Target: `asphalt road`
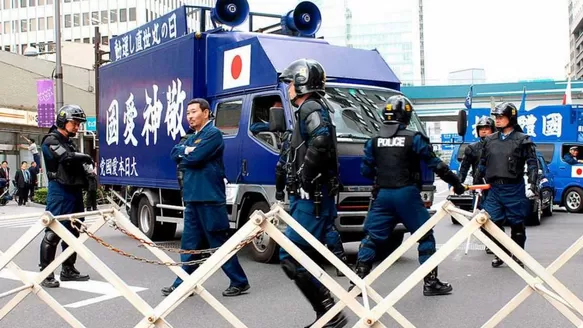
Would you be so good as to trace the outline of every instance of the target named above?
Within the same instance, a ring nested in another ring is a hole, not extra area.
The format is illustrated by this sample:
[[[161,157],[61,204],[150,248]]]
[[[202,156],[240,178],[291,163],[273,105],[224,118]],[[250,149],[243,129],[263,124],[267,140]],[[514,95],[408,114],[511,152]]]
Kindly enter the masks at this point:
[[[456,328],[479,327],[525,286],[525,282],[506,266],[496,269],[490,267],[491,255],[486,255],[479,241],[473,238],[469,253],[464,255],[465,242],[439,268],[440,278],[453,284],[453,295],[438,297],[423,297],[421,283],[396,304],[396,309],[418,327],[441,327]],[[313,310],[277,264],[259,264],[252,261],[244,249],[239,256],[252,285],[248,294],[233,298],[222,297],[221,292],[229,285],[226,276],[219,270],[204,284],[205,288],[227,307],[249,327],[302,327],[314,318]],[[132,305],[120,296],[83,260],[78,260],[78,269],[91,275],[92,281],[84,283],[63,283],[62,288],[47,291],[62,304],[87,327],[134,327],[142,318]],[[552,218],[545,218],[541,226],[527,228],[527,251],[543,265],[547,266],[583,234],[583,216],[556,211]],[[85,244],[153,307],[164,299],[160,292],[161,287],[169,285],[174,279],[172,272],[165,267],[140,263],[120,256],[90,240]],[[539,295],[532,295],[499,326],[502,327],[569,327],[571,323]],[[0,322],[0,327],[27,327],[31,328],[68,327],[66,323],[35,295],[31,294]],[[190,297],[166,318],[175,327],[232,327],[199,297]],[[4,251],[25,232],[34,220],[7,220],[5,216],[26,213],[39,213],[43,209],[28,207],[18,207],[13,203],[0,208],[0,250]],[[387,295],[418,266],[416,249],[412,248],[372,286],[382,295]],[[583,298],[583,282],[580,275],[583,270],[583,255],[578,254],[557,273],[556,277],[577,295]],[[154,258],[144,248],[106,226],[98,235],[120,248],[136,255]],[[14,261],[23,269],[33,272],[38,270],[38,257],[41,234]],[[447,218],[439,223],[435,230],[438,246],[460,229]],[[0,294],[20,285],[7,271],[0,271]],[[443,200],[447,194],[440,183],[436,202]],[[358,243],[345,244],[349,253],[356,252]],[[382,320],[388,326],[399,326],[386,315]],[[347,308],[351,327],[358,318]],[[336,278],[344,287],[349,285],[347,278]],[[0,299],[0,307],[5,305],[11,297]],[[327,271],[334,276],[334,269],[328,266]]]

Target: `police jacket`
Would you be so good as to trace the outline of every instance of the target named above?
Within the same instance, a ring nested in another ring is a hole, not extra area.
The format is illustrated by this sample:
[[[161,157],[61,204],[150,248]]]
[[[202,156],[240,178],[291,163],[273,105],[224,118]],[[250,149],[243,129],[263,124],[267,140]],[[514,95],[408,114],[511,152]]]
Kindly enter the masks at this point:
[[[181,158],[174,159],[176,160],[177,165],[176,170],[177,178],[181,191],[183,188],[184,172],[184,168],[180,166]],[[195,131],[191,129],[189,129],[184,136],[182,136],[179,142],[179,144],[184,144],[188,139],[191,135],[195,133]]]
[[[47,177],[50,182],[55,182],[70,189],[78,189],[87,188],[88,184],[87,175],[83,166],[86,163],[92,164],[93,162],[89,155],[77,152],[77,148],[70,138],[61,134],[54,125],[42,140],[42,149],[45,161]]]
[[[563,156],[563,162],[564,160],[567,164],[574,165],[578,164],[578,160],[570,154],[567,154]]]
[[[538,167],[535,145],[529,136],[521,132],[513,131],[506,136],[499,132],[496,132],[486,138],[480,163],[480,174],[485,177],[486,182],[497,184],[520,184],[524,182],[524,166],[527,165],[528,177],[528,183],[534,183],[537,181]]]
[[[400,188],[408,186],[415,186],[420,187],[421,181],[421,161],[425,162],[428,168],[432,170],[448,184],[455,186],[460,184],[458,177],[435,154],[428,138],[421,133],[406,129],[406,125],[393,123],[395,124],[384,124],[378,134],[366,142],[364,148],[364,154],[361,164],[361,174],[365,177],[375,181],[380,188]]]
[[[479,141],[471,144],[466,147],[462,161],[460,165],[459,176],[461,181],[464,182],[471,167],[471,169],[473,176],[473,184],[475,185],[481,183],[478,177],[478,168],[479,162],[482,152],[483,146],[485,142],[483,138]]]
[[[309,184],[321,173],[320,181],[323,187],[331,180],[338,178],[338,163],[337,154],[336,131],[331,119],[329,110],[323,100],[316,97],[310,97],[304,101],[295,114],[297,122],[292,133],[290,145],[290,154],[292,161],[290,168],[294,172],[301,172],[299,179],[304,189],[309,192],[312,186]]]
[[[209,122],[197,133],[190,136],[184,143],[175,145],[171,152],[171,157],[174,161],[179,162],[180,167],[184,169],[184,181],[183,198],[185,202],[203,202],[218,203],[222,204],[226,202],[224,177],[225,179],[225,171],[223,162],[224,142],[221,132]],[[195,149],[186,156],[185,152],[186,147],[195,147]]]

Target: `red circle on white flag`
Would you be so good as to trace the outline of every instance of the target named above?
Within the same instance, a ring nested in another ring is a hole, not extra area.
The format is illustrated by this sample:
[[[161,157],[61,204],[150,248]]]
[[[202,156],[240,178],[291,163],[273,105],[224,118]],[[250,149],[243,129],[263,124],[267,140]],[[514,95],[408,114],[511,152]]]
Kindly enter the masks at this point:
[[[583,169],[579,168],[576,169],[576,174],[579,175],[583,174]]]
[[[242,70],[243,63],[242,62],[242,58],[239,56],[241,55],[235,55],[231,63],[231,74],[233,79],[237,79],[240,77]]]

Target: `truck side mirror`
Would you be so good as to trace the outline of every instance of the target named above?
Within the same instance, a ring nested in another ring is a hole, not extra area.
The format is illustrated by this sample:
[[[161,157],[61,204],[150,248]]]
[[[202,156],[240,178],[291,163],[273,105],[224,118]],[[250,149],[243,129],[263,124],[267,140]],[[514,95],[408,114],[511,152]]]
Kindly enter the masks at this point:
[[[461,110],[458,112],[457,123],[458,136],[464,137],[466,133],[467,129],[467,114],[465,110]]]
[[[282,133],[286,131],[286,125],[284,108],[282,107],[271,107],[269,113],[269,131],[272,132],[277,132]]]

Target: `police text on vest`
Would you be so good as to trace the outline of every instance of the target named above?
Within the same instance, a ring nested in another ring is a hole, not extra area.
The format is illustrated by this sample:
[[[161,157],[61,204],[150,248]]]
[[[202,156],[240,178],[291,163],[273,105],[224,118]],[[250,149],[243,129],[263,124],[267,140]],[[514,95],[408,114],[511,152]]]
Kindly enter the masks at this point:
[[[404,147],[405,145],[405,137],[394,137],[392,138],[378,138],[377,145],[377,147]]]

